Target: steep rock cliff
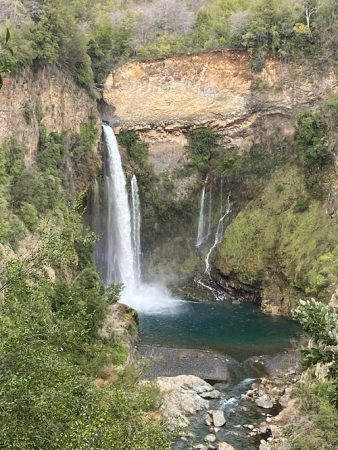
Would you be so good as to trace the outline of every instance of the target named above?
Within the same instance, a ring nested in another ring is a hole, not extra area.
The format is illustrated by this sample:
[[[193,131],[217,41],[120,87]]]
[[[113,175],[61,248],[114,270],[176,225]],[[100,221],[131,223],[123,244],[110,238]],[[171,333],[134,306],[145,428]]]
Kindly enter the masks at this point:
[[[41,118],[41,124],[45,126],[47,132],[55,132],[68,131],[73,133],[79,132],[81,123],[94,119],[99,124],[96,102],[86,92],[75,85],[71,78],[56,69],[44,69],[37,72],[26,71],[19,77],[8,78],[3,88],[0,92],[0,146],[4,144],[6,140],[12,137],[25,144],[29,151],[27,158],[28,164],[33,158],[38,146],[39,134],[38,122]]]
[[[139,132],[142,138],[150,142],[150,155],[156,161],[167,153],[168,146],[174,148],[177,161],[177,154],[184,154],[185,137],[183,132],[192,127],[206,124],[216,129],[224,135],[225,142],[246,149],[255,141],[264,141],[264,137],[278,129],[286,135],[292,134],[295,114],[304,107],[316,104],[327,92],[338,88],[338,83],[333,71],[328,70],[324,73],[314,72],[305,67],[282,64],[274,60],[269,60],[260,75],[251,75],[248,54],[228,51],[221,51],[194,55],[179,56],[161,60],[146,62],[130,62],[111,73],[104,86],[103,97],[107,104],[114,106],[116,112],[106,117],[118,127],[133,129]]]

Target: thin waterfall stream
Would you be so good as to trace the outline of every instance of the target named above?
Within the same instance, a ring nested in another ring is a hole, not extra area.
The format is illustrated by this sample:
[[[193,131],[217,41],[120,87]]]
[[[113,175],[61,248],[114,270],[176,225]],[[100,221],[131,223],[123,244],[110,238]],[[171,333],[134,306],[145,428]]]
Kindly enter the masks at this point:
[[[200,207],[198,225],[198,230],[196,242],[196,246],[197,248],[201,246],[204,243],[205,239],[205,199],[206,187],[208,179],[208,176],[207,176],[204,183],[201,194]]]

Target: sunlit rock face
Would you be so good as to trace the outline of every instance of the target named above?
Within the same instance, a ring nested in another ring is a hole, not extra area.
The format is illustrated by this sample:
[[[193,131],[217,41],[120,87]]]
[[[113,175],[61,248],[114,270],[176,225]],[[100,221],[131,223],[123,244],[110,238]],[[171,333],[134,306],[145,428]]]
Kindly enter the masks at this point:
[[[253,142],[261,140],[278,129],[286,136],[293,134],[294,119],[298,111],[317,102],[329,91],[337,89],[337,80],[333,72],[328,69],[322,74],[305,67],[287,65],[270,59],[260,74],[251,74],[249,56],[243,52],[220,51],[191,55],[184,55],[161,60],[141,62],[130,62],[112,72],[106,80],[103,95],[105,102],[115,108],[111,118],[118,128],[134,129],[151,144],[150,153],[154,158],[171,146],[176,149],[174,159],[177,160],[177,152],[183,155],[185,142],[184,132],[193,126],[208,125],[216,129],[224,135],[225,142],[247,150]]]

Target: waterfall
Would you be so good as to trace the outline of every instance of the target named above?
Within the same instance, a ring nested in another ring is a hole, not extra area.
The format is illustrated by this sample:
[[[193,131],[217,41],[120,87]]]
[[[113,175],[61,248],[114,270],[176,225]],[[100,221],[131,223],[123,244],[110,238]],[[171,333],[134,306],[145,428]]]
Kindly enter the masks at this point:
[[[227,203],[226,210],[223,215],[223,211],[222,210],[222,214],[218,223],[217,230],[216,230],[214,242],[207,255],[205,261],[205,273],[209,275],[211,269],[210,258],[213,252],[217,245],[221,242],[223,238],[223,234],[222,230],[224,230],[224,226],[223,228],[225,218],[230,214],[231,210],[231,195],[230,192],[227,199]]]
[[[103,236],[100,242],[100,258],[105,263],[101,272],[104,280],[107,285],[117,281],[123,283],[124,287],[121,297],[121,302],[133,308],[142,313],[155,314],[164,312],[169,313],[176,313],[184,301],[172,297],[165,287],[160,285],[141,282],[141,263],[140,234],[141,221],[140,204],[137,181],[134,175],[131,181],[131,201],[129,206],[126,180],[116,139],[112,127],[103,124],[103,130],[106,146],[105,169],[105,207],[100,210],[93,209],[93,214],[97,214],[101,217],[99,221],[103,230]],[[94,184],[94,197],[99,196],[99,191]]]
[[[212,189],[210,184],[209,190],[209,194],[208,211],[208,224],[207,239],[209,238],[211,234],[212,220]]]
[[[141,280],[141,249],[140,238],[141,220],[140,205],[139,192],[138,188],[137,179],[134,174],[131,181],[132,207],[132,238],[134,257],[134,265],[135,277],[138,284]]]
[[[132,288],[135,284],[134,257],[131,234],[131,217],[126,186],[126,182],[121,159],[115,135],[111,127],[107,125],[103,125],[103,129],[107,150],[107,164],[106,185],[107,207],[107,283],[109,284],[114,281],[119,281],[129,288]]]
[[[204,183],[202,190],[201,196],[200,207],[199,216],[198,227],[198,231],[196,243],[196,248],[200,247],[203,243],[205,239],[205,199],[206,185],[208,180],[208,176],[207,176]]]

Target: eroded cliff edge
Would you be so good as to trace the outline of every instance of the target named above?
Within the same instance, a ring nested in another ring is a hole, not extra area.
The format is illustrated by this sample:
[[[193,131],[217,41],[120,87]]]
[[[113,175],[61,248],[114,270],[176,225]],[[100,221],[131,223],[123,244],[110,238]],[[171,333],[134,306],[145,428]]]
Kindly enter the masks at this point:
[[[112,72],[104,84],[103,97],[105,102],[115,108],[114,113],[105,117],[119,127],[138,131],[143,138],[150,143],[150,154],[155,156],[167,151],[171,146],[171,152],[182,153],[185,142],[184,131],[197,125],[208,125],[222,133],[226,143],[245,149],[278,129],[286,135],[292,134],[295,115],[305,106],[314,105],[330,91],[338,88],[337,78],[330,68],[321,73],[306,67],[283,64],[275,60],[269,59],[261,74],[251,74],[249,56],[245,53],[226,51],[219,51],[194,55],[178,56],[162,60],[143,62],[130,62]]]

